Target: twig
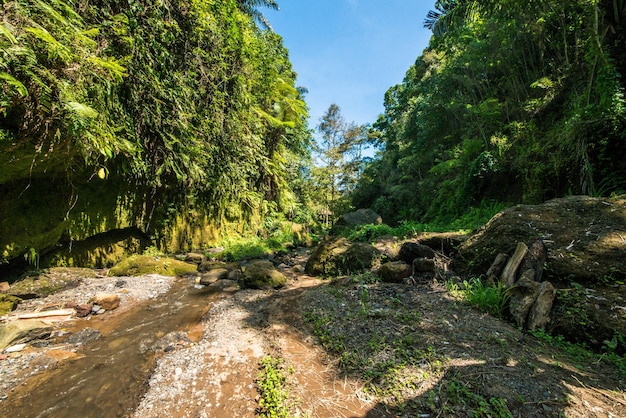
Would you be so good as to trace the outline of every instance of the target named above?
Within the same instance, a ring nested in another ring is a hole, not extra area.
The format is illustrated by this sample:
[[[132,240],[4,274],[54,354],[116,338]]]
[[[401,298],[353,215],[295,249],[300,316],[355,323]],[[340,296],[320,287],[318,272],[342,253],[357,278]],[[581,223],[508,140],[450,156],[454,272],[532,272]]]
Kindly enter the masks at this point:
[[[602,390],[592,387],[586,385],[579,380],[576,376],[572,375],[569,375],[573,378],[584,388],[587,389],[594,391],[614,401],[623,405],[626,405],[626,401],[625,401],[618,399]]]

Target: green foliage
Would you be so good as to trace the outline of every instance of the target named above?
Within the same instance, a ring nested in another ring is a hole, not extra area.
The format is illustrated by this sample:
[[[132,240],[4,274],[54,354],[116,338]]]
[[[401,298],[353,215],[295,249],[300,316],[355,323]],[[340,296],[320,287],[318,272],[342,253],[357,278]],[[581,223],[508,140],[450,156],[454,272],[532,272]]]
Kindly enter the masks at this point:
[[[499,282],[496,286],[486,285],[479,278],[473,278],[468,281],[464,280],[461,286],[449,281],[446,286],[447,290],[456,297],[460,297],[464,302],[496,317],[502,318],[510,296],[506,289],[505,290]]]
[[[429,46],[408,70],[402,83],[389,89],[385,96],[385,112],[373,126],[371,135],[379,141],[381,151],[373,162],[366,167],[352,196],[353,206],[374,208],[387,222],[416,219],[426,223],[450,223],[474,208],[482,209],[485,202],[536,203],[571,192],[602,196],[623,190],[626,174],[623,163],[625,132],[624,38],[614,31],[624,30],[624,10],[610,2],[558,1],[529,2],[508,0],[504,1],[438,1],[424,23],[435,33]],[[466,219],[469,229],[481,223]]]
[[[483,417],[512,418],[513,415],[506,404],[506,400],[502,398],[496,398],[492,397],[488,399],[476,392],[474,388],[468,383],[464,383],[457,379],[452,379],[448,382],[446,382],[445,389],[450,400],[452,410],[456,406],[470,407],[474,410],[473,417]]]
[[[121,185],[113,199],[120,223],[130,221],[162,243],[182,218],[195,228],[206,228],[193,218],[200,211],[208,224],[246,223],[251,230],[253,219],[305,212],[310,201],[303,192],[303,169],[309,159],[311,135],[306,125],[308,112],[280,36],[260,29],[254,22],[260,6],[275,6],[276,2],[223,1],[123,2],[40,1],[4,1],[0,30],[0,178],[0,186],[13,187],[33,179],[66,179],[56,187],[73,191],[86,183],[90,192],[80,195],[80,203],[113,180]],[[24,249],[26,245],[3,236],[2,248]],[[71,194],[63,214],[67,217],[79,197]],[[96,220],[83,218],[82,230],[90,229]],[[17,256],[9,252],[2,259]]]
[[[287,387],[285,366],[282,359],[269,356],[266,356],[260,360],[260,371],[256,381],[258,391],[260,395],[259,402],[259,409],[257,413],[260,417],[267,418],[286,418],[290,416],[289,402],[289,395]]]

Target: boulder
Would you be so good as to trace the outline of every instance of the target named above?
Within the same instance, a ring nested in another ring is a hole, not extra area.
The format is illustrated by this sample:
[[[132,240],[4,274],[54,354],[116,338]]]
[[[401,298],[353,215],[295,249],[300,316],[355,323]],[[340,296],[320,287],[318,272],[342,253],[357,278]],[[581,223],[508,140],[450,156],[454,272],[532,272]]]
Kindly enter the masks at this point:
[[[258,289],[276,289],[282,287],[286,284],[286,277],[276,269],[270,261],[266,260],[257,260],[249,264],[245,269],[243,273],[243,282],[246,287]]]
[[[99,306],[107,311],[113,310],[119,307],[120,301],[120,297],[116,294],[103,293],[99,293],[94,296],[89,302]]]
[[[356,211],[347,213],[343,215],[337,220],[336,225],[349,227],[373,224],[377,225],[382,224],[382,218],[377,213],[370,209],[359,209]]]
[[[134,255],[125,259],[109,270],[108,276],[138,276],[146,274],[158,274],[166,276],[184,276],[197,272],[197,265],[166,257],[159,257],[144,255]]]
[[[547,268],[543,272],[542,277],[553,282],[566,278],[582,283],[608,279],[619,281],[626,280],[626,218],[626,196],[600,199],[586,196],[572,196],[548,201],[540,205],[519,205],[508,209],[494,216],[485,226],[461,245],[458,256],[454,261],[454,270],[467,276],[478,276],[485,273],[498,253],[513,254],[518,241],[532,245],[538,238],[544,241],[547,249],[545,264]]]
[[[306,264],[305,269],[306,273],[312,275],[340,275],[360,272],[371,269],[380,255],[379,250],[369,244],[361,243],[352,243],[344,238],[332,237],[328,237],[316,247]]]
[[[413,242],[405,242],[401,247],[398,256],[399,259],[407,263],[412,264],[416,258],[434,258],[435,254],[433,249],[425,245],[419,243]]]
[[[378,274],[381,278],[383,282],[396,283],[401,283],[403,279],[411,276],[412,272],[412,266],[402,261],[393,261],[382,264],[378,272]]]

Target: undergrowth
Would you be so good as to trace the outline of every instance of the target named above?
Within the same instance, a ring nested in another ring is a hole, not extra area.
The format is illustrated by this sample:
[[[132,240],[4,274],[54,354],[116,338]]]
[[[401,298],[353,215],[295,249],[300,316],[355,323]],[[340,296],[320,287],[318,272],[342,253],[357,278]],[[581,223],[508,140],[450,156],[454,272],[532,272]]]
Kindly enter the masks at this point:
[[[495,286],[484,284],[479,278],[471,278],[473,279],[463,281],[461,285],[451,282],[446,282],[446,288],[452,295],[461,299],[468,305],[476,307],[482,311],[501,319],[503,318],[503,314],[508,302],[510,295],[503,286],[499,283]]]
[[[286,378],[288,372],[285,368],[284,361],[280,358],[276,358],[271,356],[267,356],[260,360],[260,371],[256,382],[258,391],[260,396],[259,401],[259,407],[256,413],[263,418],[286,418],[290,416],[289,395]]]

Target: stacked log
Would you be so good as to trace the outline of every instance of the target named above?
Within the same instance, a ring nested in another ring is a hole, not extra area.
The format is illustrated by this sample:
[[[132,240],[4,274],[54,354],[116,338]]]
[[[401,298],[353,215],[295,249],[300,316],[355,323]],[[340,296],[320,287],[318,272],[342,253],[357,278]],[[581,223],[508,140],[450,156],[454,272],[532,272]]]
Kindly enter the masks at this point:
[[[499,254],[487,273],[488,280],[492,282],[498,281],[508,292],[510,296],[509,303],[510,312],[518,326],[530,330],[544,327],[549,321],[549,316],[556,293],[554,286],[548,281],[541,282],[544,264],[546,260],[546,247],[542,240],[537,240],[529,246],[522,242],[518,243],[515,251],[511,257],[506,254]]]

